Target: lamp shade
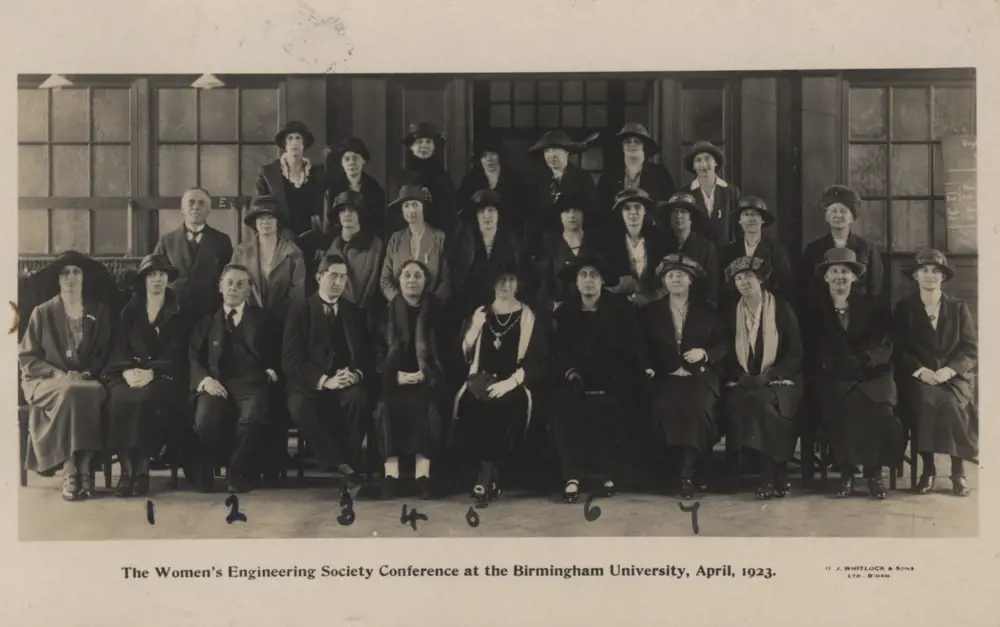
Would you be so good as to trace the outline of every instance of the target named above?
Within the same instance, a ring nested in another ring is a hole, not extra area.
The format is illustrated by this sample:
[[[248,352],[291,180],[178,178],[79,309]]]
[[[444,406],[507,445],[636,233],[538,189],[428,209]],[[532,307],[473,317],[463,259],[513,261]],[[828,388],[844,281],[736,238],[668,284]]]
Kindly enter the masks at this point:
[[[202,75],[192,83],[191,87],[199,89],[212,89],[225,87],[225,83],[213,74],[207,73]]]
[[[39,87],[39,89],[59,89],[73,86],[73,83],[63,75],[55,74],[51,74]]]

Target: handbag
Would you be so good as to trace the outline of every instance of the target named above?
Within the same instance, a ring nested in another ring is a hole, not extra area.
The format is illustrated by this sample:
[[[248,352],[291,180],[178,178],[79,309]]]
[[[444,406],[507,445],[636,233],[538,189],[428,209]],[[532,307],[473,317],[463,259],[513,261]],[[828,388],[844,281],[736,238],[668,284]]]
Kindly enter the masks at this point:
[[[484,401],[489,400],[488,391],[489,387],[498,381],[497,377],[491,373],[485,372],[480,372],[470,376],[467,381],[467,389],[477,400]]]

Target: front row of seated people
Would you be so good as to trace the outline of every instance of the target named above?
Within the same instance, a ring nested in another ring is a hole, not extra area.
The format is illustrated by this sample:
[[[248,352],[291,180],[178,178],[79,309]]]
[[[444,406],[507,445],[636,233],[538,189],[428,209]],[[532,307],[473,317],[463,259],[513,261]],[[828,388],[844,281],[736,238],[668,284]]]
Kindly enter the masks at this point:
[[[217,288],[222,303],[201,316],[184,308],[169,284],[178,274],[164,254],[144,257],[116,329],[108,308],[85,289],[88,275],[103,269],[80,253],[65,253],[46,269],[41,280],[58,281],[59,294],[33,310],[19,352],[22,390],[30,408],[27,468],[41,472],[63,467],[62,496],[69,501],[94,496],[94,460],[109,449],[122,461],[117,495],[145,495],[149,489],[149,460],[166,444],[184,447],[186,477],[202,490],[211,490],[216,466],[227,466],[230,492],[248,491],[258,478],[271,415],[281,409],[291,416],[321,467],[343,475],[342,490],[359,486],[364,426],[372,417],[376,445],[384,463],[383,498],[395,496],[401,458],[413,456],[418,495],[429,499],[431,462],[450,443],[479,465],[471,496],[482,502],[502,493],[501,469],[513,445],[534,421],[549,421],[561,465],[565,502],[576,502],[588,476],[597,473],[596,493],[612,496],[617,490],[619,447],[628,412],[644,412],[660,444],[681,462],[677,490],[688,499],[706,487],[705,460],[723,436],[729,453],[755,458],[761,472],[755,498],[785,497],[790,491],[787,468],[804,417],[826,432],[841,479],[836,495],[851,496],[858,467],[872,498],[886,499],[881,470],[899,466],[906,443],[900,416],[909,422],[924,467],[916,491],[926,494],[935,487],[934,453],[950,455],[953,493],[968,495],[963,463],[976,457],[978,425],[971,378],[977,361],[976,333],[968,307],[940,289],[955,274],[942,252],[920,252],[910,273],[919,290],[898,304],[893,317],[851,286],[867,272],[852,250],[833,247],[813,271],[828,287],[803,314],[768,289],[769,264],[759,257],[738,257],[724,269],[734,305],[717,314],[697,288],[707,275],[699,263],[683,253],[669,253],[654,267],[653,281],[661,296],[640,310],[608,289],[609,266],[597,253],[580,254],[560,272],[573,290],[552,315],[534,310],[521,299],[522,265],[499,266],[490,304],[475,309],[457,330],[464,382],[456,394],[445,382],[446,312],[434,293],[433,272],[422,258],[399,262],[386,315],[383,367],[377,367],[370,323],[355,302],[342,297],[350,282],[348,265],[338,253],[324,256],[316,271],[317,293],[292,303],[284,318],[255,302],[254,272],[242,264],[225,264]]]

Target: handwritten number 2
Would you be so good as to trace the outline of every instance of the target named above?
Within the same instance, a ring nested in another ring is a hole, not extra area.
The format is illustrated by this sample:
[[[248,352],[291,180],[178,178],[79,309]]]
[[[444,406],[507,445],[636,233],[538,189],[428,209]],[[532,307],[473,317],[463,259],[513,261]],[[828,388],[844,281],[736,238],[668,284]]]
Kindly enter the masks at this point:
[[[357,518],[353,508],[353,500],[349,492],[345,492],[340,499],[341,513],[337,518],[337,522],[342,526],[349,526],[353,524]]]
[[[247,516],[239,511],[239,503],[237,495],[231,495],[225,500],[225,505],[230,507],[230,511],[226,518],[227,524],[231,524],[234,522],[247,522]]]
[[[592,506],[594,496],[590,495],[586,500],[584,509],[585,519],[589,522],[596,521],[601,515],[602,511],[599,506]]]
[[[472,506],[470,506],[465,517],[469,527],[475,528],[479,526],[480,522],[480,518],[478,514]]]

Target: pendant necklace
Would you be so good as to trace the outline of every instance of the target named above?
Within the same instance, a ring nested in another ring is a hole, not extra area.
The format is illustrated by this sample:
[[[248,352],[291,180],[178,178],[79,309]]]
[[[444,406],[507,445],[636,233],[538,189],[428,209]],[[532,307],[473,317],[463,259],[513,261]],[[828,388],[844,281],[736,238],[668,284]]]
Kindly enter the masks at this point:
[[[513,317],[516,312],[512,312],[507,315],[506,322],[501,323],[498,315],[495,314],[497,322],[503,330],[499,332],[493,329],[493,325],[488,323],[490,328],[490,332],[494,335],[493,347],[497,350],[499,350],[501,346],[503,337],[515,327],[511,323]]]

